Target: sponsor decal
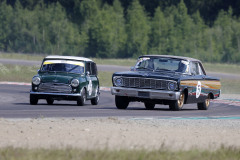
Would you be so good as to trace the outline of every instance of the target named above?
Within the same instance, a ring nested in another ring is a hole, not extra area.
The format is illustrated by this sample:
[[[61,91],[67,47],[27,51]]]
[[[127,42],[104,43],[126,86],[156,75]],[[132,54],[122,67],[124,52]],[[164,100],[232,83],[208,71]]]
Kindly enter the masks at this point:
[[[199,97],[201,93],[201,82],[199,80],[196,87],[196,98],[200,98]]]

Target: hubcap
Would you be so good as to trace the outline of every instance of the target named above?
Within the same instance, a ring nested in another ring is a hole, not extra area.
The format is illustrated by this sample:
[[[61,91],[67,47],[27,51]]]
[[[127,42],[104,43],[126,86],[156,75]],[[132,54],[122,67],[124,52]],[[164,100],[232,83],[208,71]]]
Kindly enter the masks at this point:
[[[205,101],[207,108],[210,104],[210,96],[208,95],[207,99]]]
[[[184,94],[182,93],[181,92],[180,97],[178,101],[178,105],[181,109],[184,103]]]

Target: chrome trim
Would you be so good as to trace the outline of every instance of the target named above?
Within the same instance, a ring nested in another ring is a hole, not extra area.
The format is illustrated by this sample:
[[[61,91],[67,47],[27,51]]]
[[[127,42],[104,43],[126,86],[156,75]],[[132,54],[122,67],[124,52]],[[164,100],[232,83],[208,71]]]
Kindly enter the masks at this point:
[[[178,100],[180,96],[180,92],[178,91],[174,91],[160,90],[142,89],[131,88],[117,87],[111,87],[111,93],[112,95],[125,96],[131,97],[146,98],[153,99],[170,100]],[[143,97],[139,96],[139,92],[145,92],[149,93],[149,97]]]
[[[138,77],[134,77],[118,76],[114,76],[113,78],[113,82],[115,86],[119,87],[136,88],[152,89],[163,90],[167,90],[168,88],[169,83],[175,83],[176,87],[175,89],[176,89],[178,85],[176,81],[172,80],[162,79],[152,78]],[[121,86],[117,86],[115,82],[116,78],[117,80],[118,78],[122,78],[123,84]],[[145,82],[148,81],[150,82]],[[147,84],[149,85],[146,85]]]
[[[43,95],[51,95],[64,96],[81,96],[81,94],[79,93],[75,94],[71,94],[59,93],[55,93],[41,92],[36,92],[30,91],[30,94]]]

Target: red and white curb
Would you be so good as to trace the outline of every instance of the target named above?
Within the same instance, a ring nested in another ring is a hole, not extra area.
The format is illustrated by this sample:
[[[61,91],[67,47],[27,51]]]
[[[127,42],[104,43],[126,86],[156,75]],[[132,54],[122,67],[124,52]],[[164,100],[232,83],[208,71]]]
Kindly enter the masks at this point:
[[[0,82],[0,84],[5,85],[14,85],[27,86],[31,86],[31,83],[19,82],[12,82],[2,81],[4,82]],[[110,87],[100,87],[100,90],[103,91],[110,91],[111,90]]]

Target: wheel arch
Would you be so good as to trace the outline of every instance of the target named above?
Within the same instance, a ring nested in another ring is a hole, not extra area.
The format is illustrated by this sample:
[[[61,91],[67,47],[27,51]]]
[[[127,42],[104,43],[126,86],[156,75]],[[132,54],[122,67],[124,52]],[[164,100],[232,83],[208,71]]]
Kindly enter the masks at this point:
[[[188,99],[188,89],[186,87],[183,91],[185,97],[184,98],[184,104],[186,104]]]
[[[210,99],[214,99],[214,95],[211,91],[208,95],[210,95]]]

